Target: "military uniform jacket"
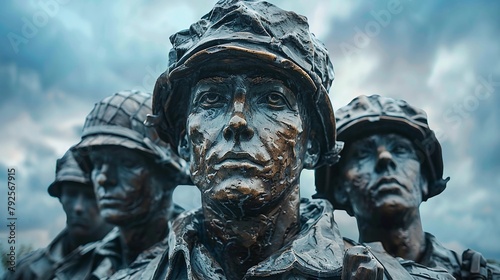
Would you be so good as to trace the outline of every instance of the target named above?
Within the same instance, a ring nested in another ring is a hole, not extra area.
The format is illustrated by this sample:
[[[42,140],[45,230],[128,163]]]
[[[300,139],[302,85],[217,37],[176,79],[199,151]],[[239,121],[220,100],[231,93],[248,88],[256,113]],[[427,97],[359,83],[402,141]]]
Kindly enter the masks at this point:
[[[457,254],[453,251],[446,248],[440,243],[437,240],[433,235],[429,233],[425,233],[426,243],[426,250],[422,258],[419,263],[426,266],[434,268],[444,268],[457,279],[469,279],[465,278],[461,274],[461,263],[459,258]],[[494,280],[500,279],[500,268],[493,264],[488,263],[486,266],[486,278]],[[406,261],[401,263],[405,265]]]
[[[146,276],[149,272],[147,269],[148,265],[156,258],[161,256],[165,251],[168,251],[168,238],[165,238],[140,254],[129,267],[120,270],[112,275],[108,280],[136,280],[145,279],[149,278]]]
[[[62,280],[87,279],[102,279],[110,276],[124,265],[121,254],[121,244],[119,230],[118,228],[113,228],[102,240],[87,244],[79,250],[79,254],[71,254],[61,266],[57,270],[55,274],[55,279]]]
[[[118,228],[115,228],[104,238],[91,248],[84,250],[80,256],[76,257],[58,270],[57,279],[71,280],[78,279],[143,279],[143,274],[150,261],[161,254],[168,249],[168,240],[165,238],[142,252],[132,263],[128,264],[123,257],[124,248]]]
[[[333,216],[333,209],[329,201],[316,199],[309,201],[303,200],[300,205],[301,229],[294,239],[265,260],[250,268],[243,279],[339,279],[342,271],[342,261],[344,253],[344,245]],[[174,221],[169,235],[170,251],[150,264],[149,270],[154,270],[153,279],[187,279],[191,280],[218,279],[227,279],[221,267],[217,262],[203,243],[201,233],[203,218],[202,211],[198,209],[184,214]]]
[[[58,234],[54,240],[45,248],[32,252],[21,259],[16,266],[16,272],[6,271],[2,278],[3,279],[24,279],[28,280],[35,279],[39,279],[43,280],[48,279],[53,279],[55,271],[60,265],[60,264],[65,262],[67,256],[63,256],[63,245],[68,234],[66,230],[64,230]],[[78,247],[75,251],[79,251]]]
[[[372,253],[384,267],[385,271],[385,279],[443,279],[452,280],[456,278],[456,273],[460,274],[460,266],[456,254],[452,251],[447,249],[437,242],[435,238],[430,233],[425,233],[426,243],[426,250],[422,259],[419,263],[401,258],[392,256],[387,253],[380,242],[363,243],[361,244],[348,238],[343,238],[347,243],[353,245],[362,245],[367,246]]]
[[[446,248],[441,244],[437,240],[432,234],[426,232],[425,235],[426,245],[426,249],[421,259],[418,263],[424,266],[431,268],[443,268],[451,274],[456,278],[460,279],[461,267],[459,259],[455,252]],[[407,261],[402,261],[403,266],[412,266],[406,264]]]
[[[162,240],[140,253],[132,263],[128,263],[124,257],[125,245],[122,241],[119,229],[116,227],[106,235],[103,239],[88,247],[83,249],[81,254],[68,261],[66,265],[58,271],[58,279],[70,280],[79,279],[129,279],[144,279],[143,274],[150,261],[161,255],[166,250],[168,250],[168,235]],[[179,206],[174,204],[173,217],[176,217],[185,210]]]

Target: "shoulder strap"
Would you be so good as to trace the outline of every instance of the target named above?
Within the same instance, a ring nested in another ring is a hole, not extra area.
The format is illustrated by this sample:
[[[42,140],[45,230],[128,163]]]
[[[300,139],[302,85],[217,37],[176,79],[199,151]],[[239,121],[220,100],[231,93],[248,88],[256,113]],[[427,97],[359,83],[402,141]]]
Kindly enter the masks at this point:
[[[364,244],[374,256],[383,266],[385,270],[385,275],[388,280],[393,280],[414,279],[408,272],[400,263],[397,259],[385,252],[384,248],[380,242],[371,242],[369,243],[364,243]]]

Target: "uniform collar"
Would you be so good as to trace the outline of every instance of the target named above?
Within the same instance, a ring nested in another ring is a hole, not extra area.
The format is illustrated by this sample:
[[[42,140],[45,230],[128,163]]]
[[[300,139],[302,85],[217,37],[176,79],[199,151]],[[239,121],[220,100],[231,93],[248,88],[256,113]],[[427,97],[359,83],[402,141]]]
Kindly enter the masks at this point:
[[[245,279],[266,277],[288,273],[297,274],[315,278],[340,276],[342,268],[342,261],[344,249],[343,241],[333,217],[333,208],[328,201],[319,199],[301,201],[300,209],[301,217],[301,229],[295,238],[274,254],[260,263],[249,269],[246,274]],[[200,234],[203,220],[201,208],[184,214],[174,221],[169,239],[170,246],[169,257],[169,264],[165,274],[158,271],[155,276],[184,277],[188,279],[226,279],[223,270],[202,242]],[[159,264],[159,270],[163,267]]]

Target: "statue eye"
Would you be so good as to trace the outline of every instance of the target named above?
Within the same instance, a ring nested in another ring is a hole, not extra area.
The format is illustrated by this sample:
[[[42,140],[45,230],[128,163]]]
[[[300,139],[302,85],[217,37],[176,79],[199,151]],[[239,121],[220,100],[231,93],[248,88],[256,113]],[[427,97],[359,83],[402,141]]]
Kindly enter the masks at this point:
[[[124,167],[129,168],[133,168],[138,166],[140,164],[132,159],[123,159],[122,163]]]
[[[206,92],[200,97],[199,101],[202,107],[209,108],[218,107],[222,107],[224,104],[224,100],[223,96],[215,92]]]
[[[356,150],[355,155],[355,157],[358,159],[364,159],[368,157],[369,157],[370,153],[370,151],[369,150],[365,148],[363,148]]]
[[[393,154],[402,155],[408,154],[412,152],[411,151],[409,147],[405,145],[401,144],[396,144],[393,149]]]
[[[103,164],[103,160],[100,158],[95,158],[97,157],[93,158],[91,157],[90,159],[94,168],[96,169],[100,169],[101,168]]]
[[[287,104],[285,97],[283,96],[279,93],[275,92],[271,92],[262,98],[260,103],[264,103],[268,105],[269,107],[273,109],[280,110],[284,108]]]
[[[74,189],[70,188],[68,188],[63,191],[66,196],[72,198],[76,198],[78,195],[78,191]]]
[[[90,201],[95,202],[95,198],[96,199],[94,191],[91,189],[86,190],[88,189],[84,190],[83,193],[84,197]]]
[[[123,155],[117,157],[116,160],[116,165],[119,165],[128,169],[132,169],[147,165],[143,158],[133,154],[121,154]]]

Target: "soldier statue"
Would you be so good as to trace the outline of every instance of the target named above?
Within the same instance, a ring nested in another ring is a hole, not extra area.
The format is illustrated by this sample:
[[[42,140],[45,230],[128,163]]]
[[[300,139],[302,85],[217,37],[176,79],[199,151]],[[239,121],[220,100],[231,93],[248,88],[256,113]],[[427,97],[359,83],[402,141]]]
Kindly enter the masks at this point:
[[[148,120],[149,125],[155,125],[160,137],[177,149],[178,154],[189,162],[192,180],[201,192],[202,207],[183,214],[173,222],[169,239],[171,248],[150,267],[154,279],[340,279],[343,272],[344,244],[332,215],[333,208],[327,200],[300,200],[300,172],[305,168],[309,169],[336,162],[339,146],[335,139],[335,120],[328,93],[333,77],[333,68],[325,47],[310,33],[306,18],[295,13],[282,10],[264,1],[246,1],[224,0],[216,3],[215,7],[199,21],[170,37],[173,47],[170,53],[168,70],[159,77],[155,86],[153,101],[153,114]],[[365,279],[382,279],[383,269],[369,253],[365,252],[363,261],[357,262]],[[357,276],[358,266],[344,267],[346,279]]]
[[[58,159],[56,163],[55,181],[48,187],[48,193],[53,197],[57,197],[62,205],[66,216],[66,227],[46,248],[34,251],[20,260],[14,273],[7,271],[4,275],[4,279],[21,279],[25,280],[38,279],[46,279],[63,278],[63,272],[66,266],[83,253],[83,248],[89,248],[85,245],[101,239],[112,229],[112,226],[106,223],[100,215],[92,185],[87,174],[83,172],[75,160],[71,151],[67,151],[62,158]]]
[[[147,115],[151,113],[151,95],[136,91],[123,91],[105,98],[97,103],[86,119],[83,129],[81,141],[74,147],[74,154],[78,161],[89,168],[101,215],[107,222],[116,226],[100,243],[95,250],[87,250],[86,258],[66,270],[77,279],[104,278],[108,277],[134,279],[141,279],[145,268],[150,261],[168,249],[167,235],[169,231],[168,222],[180,213],[180,209],[172,201],[173,190],[179,184],[189,182],[185,162],[172,153],[169,146],[159,139],[154,129],[145,126],[144,121]]]
[[[378,251],[378,259],[386,259],[388,255],[398,258],[399,264],[393,262],[394,266],[402,265],[413,277],[423,279],[443,279],[441,270],[447,271],[457,279],[479,279],[480,274],[488,276],[486,262],[479,253],[469,250],[464,256],[463,266],[457,254],[446,248],[431,234],[423,231],[419,208],[422,202],[441,193],[445,188],[449,178],[443,179],[443,163],[441,146],[428,124],[426,112],[403,101],[377,95],[361,96],[354,99],[346,106],[336,110],[338,139],[344,141],[345,146],[338,164],[316,170],[317,197],[328,198],[336,208],[345,210],[349,214],[355,216],[358,224],[360,243],[379,242],[379,246],[371,244],[373,251]],[[350,244],[358,244],[351,240]],[[469,261],[479,258],[476,262]]]

